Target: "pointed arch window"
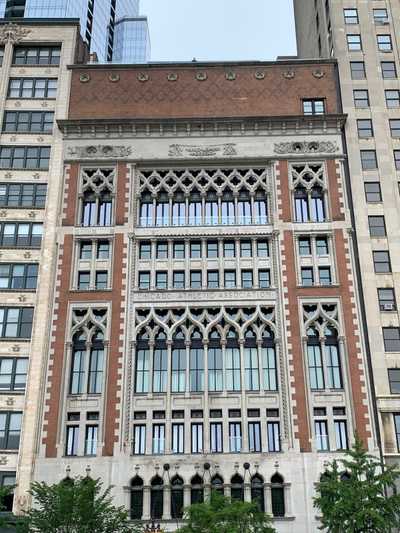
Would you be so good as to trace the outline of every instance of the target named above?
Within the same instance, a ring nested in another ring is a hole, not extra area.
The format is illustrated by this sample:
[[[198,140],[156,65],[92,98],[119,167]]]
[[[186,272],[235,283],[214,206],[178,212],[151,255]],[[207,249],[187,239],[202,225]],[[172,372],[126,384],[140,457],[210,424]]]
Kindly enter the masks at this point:
[[[326,326],[324,330],[324,340],[322,344],[321,342],[318,331],[315,327],[309,327],[307,334],[307,347],[310,385],[311,389],[318,390],[322,390],[326,387],[332,389],[342,389],[343,385],[340,354],[337,332],[334,327]]]
[[[213,330],[210,335],[209,339],[208,354],[208,386],[210,391],[222,391],[223,387],[223,367],[222,354],[221,341],[220,336],[217,330]]]
[[[195,330],[192,334],[191,338],[190,353],[190,391],[195,392],[199,392],[204,390],[204,350],[202,341],[202,337],[199,331]]]
[[[232,329],[230,329],[227,334],[225,354],[225,363],[226,385],[226,389],[229,391],[237,391],[241,389],[241,374],[240,351],[237,333]]]
[[[141,520],[143,513],[143,480],[138,475],[131,480],[130,489],[131,493],[130,510],[130,515],[131,519],[136,520]]]
[[[244,501],[244,482],[243,478],[239,474],[235,474],[231,479],[231,499],[233,500],[240,501]]]
[[[284,480],[280,474],[276,473],[271,478],[271,487],[272,513],[274,517],[281,517],[285,516],[285,508],[284,485]]]
[[[112,211],[113,199],[114,177],[114,169],[87,169],[83,171],[82,182],[82,199],[81,222],[82,226],[108,226],[112,224]]]
[[[162,392],[166,392],[167,388],[168,359],[168,351],[166,339],[166,336],[164,332],[159,332],[155,340],[155,344],[153,360],[153,391],[158,393]]]
[[[295,207],[295,216],[297,222],[308,222],[310,217],[309,216],[309,209],[307,192],[304,186],[297,186],[294,191]]]
[[[218,206],[218,199],[216,193],[214,191],[207,193],[205,204],[205,225],[219,225]]]
[[[197,474],[192,478],[191,483],[191,504],[203,503],[204,501],[204,486],[203,479]]]
[[[104,340],[103,333],[99,330],[95,330],[92,337],[87,339],[86,335],[83,330],[79,330],[73,337],[72,356],[69,394],[101,394],[103,385],[104,351]]]
[[[343,386],[339,346],[337,332],[334,328],[326,327],[324,332],[325,336],[325,349],[326,363],[328,383],[328,387],[334,389],[341,389]]]
[[[254,200],[254,220],[255,224],[268,224],[268,214],[267,199],[265,191],[260,190],[256,192]]]
[[[178,476],[174,476],[171,481],[171,517],[174,519],[179,519],[183,517],[184,498],[183,491],[183,487],[184,483],[182,478]]]
[[[222,477],[218,474],[217,474],[212,477],[211,482],[211,486],[212,490],[223,496],[224,494],[224,482]]]
[[[222,224],[227,225],[235,224],[235,204],[233,194],[229,191],[224,191],[222,198],[221,205],[221,220]]]
[[[135,378],[135,392],[140,393],[145,393],[149,391],[149,373],[150,357],[149,338],[147,332],[142,332],[139,336],[137,341],[136,356],[136,362],[135,367],[136,371]]]
[[[186,201],[183,193],[177,193],[174,197],[173,201],[172,222],[173,226],[181,226],[186,225]]]
[[[185,392],[186,386],[186,351],[185,338],[182,331],[178,331],[174,336],[173,340],[172,349],[172,379],[171,386],[172,392]]]
[[[252,223],[252,219],[251,200],[248,192],[245,190],[239,193],[238,204],[238,224],[242,224],[247,225]]]
[[[140,226],[145,227],[153,226],[154,222],[154,203],[152,198],[150,194],[146,194],[142,196],[140,206]]]
[[[263,332],[261,348],[261,358],[263,370],[263,386],[264,390],[276,391],[278,389],[277,382],[277,370],[276,355],[274,334],[270,328],[266,327]]]
[[[256,338],[254,331],[250,328],[245,332],[244,353],[245,377],[245,386],[246,390],[259,390],[259,375],[258,352]]]
[[[264,480],[258,473],[251,478],[251,498],[252,502],[256,504],[260,512],[265,512],[265,508],[264,485]]]
[[[161,519],[163,515],[163,491],[164,487],[162,478],[156,475],[151,482],[150,513],[152,519]]]
[[[324,193],[322,188],[318,186],[314,186],[311,190],[310,200],[311,202],[311,221],[316,222],[320,222],[325,221]]]
[[[157,199],[156,208],[156,226],[170,226],[170,204],[168,196],[166,193],[161,193]]]
[[[192,191],[189,200],[189,225],[202,225],[202,200],[200,194],[196,191]]]
[[[89,371],[88,388],[88,394],[100,394],[102,391],[103,376],[104,360],[104,337],[102,332],[98,331],[92,338],[92,347],[90,353]]]
[[[307,344],[308,362],[309,372],[310,388],[316,390],[320,390],[325,388],[325,384],[320,340],[318,330],[312,327],[308,329],[307,336]]]

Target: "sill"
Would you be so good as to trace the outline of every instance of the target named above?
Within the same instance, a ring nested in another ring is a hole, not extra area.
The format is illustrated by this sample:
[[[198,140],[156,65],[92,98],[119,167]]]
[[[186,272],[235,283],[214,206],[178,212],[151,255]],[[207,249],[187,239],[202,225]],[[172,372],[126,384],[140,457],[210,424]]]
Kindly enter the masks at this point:
[[[20,396],[24,396],[25,394],[25,389],[23,390],[11,390],[13,389],[7,390],[3,389],[1,390],[0,391],[0,397],[1,395],[5,395],[9,396],[10,394]]]
[[[97,292],[112,292],[113,289],[111,288],[98,289],[94,288],[82,289],[77,288],[73,288],[72,287],[71,292],[77,292],[81,293],[90,292],[90,293]]]
[[[50,64],[11,64],[11,68],[52,68],[59,69],[60,67],[60,65]]]
[[[9,245],[11,246],[4,245],[0,245],[0,249],[17,250],[23,250],[27,251],[34,250],[39,250],[41,249],[41,245],[39,246],[31,246],[27,245],[19,246],[15,246]]]
[[[38,289],[33,289],[15,288],[16,289],[8,288],[0,288],[0,292],[12,293],[21,292],[27,293],[31,293],[35,294],[37,290]]]
[[[15,97],[7,96],[7,100],[18,100],[35,101],[39,101],[43,100],[48,101],[56,101],[57,98],[55,97],[39,97],[41,98],[33,97],[22,97],[24,96],[19,97]]]
[[[28,210],[44,210],[45,208],[45,206],[12,206],[6,205],[8,206],[1,206],[1,209],[9,209]]]
[[[3,134],[1,135],[33,135],[31,136],[38,135],[53,135],[54,132],[52,131],[40,131],[36,132],[28,131],[4,131],[4,129],[1,133]]]
[[[2,337],[1,336],[0,341],[11,342],[31,342],[31,338],[27,338],[9,337]]]
[[[8,454],[17,455],[19,452],[19,448],[17,449],[0,449],[0,453],[3,454]]]

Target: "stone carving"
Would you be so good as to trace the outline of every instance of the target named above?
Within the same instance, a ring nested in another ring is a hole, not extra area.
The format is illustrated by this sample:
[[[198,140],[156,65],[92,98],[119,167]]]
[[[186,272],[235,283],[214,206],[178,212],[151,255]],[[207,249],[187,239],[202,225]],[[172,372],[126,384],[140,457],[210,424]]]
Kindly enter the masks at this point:
[[[256,71],[255,74],[255,78],[259,80],[265,79],[265,73],[261,71]]]
[[[199,81],[205,81],[207,78],[207,73],[205,72],[198,72],[196,75],[196,79]]]
[[[145,82],[149,80],[149,75],[145,73],[139,73],[137,77],[138,81],[143,82]]]
[[[1,456],[0,459],[0,465],[6,465],[8,463],[8,459],[7,456]]]
[[[82,158],[107,158],[126,157],[132,154],[132,148],[128,146],[97,145],[90,145],[88,146],[79,147],[68,148],[68,155],[73,157]]]
[[[15,399],[12,397],[8,397],[6,401],[6,405],[10,407],[12,407],[15,403]]]
[[[228,81],[234,81],[236,78],[236,73],[232,71],[228,71],[230,72],[227,72],[225,76]]]
[[[7,217],[7,211],[5,210],[1,210],[0,213],[0,217],[3,218]]]
[[[21,102],[20,101],[16,101],[14,105],[16,107],[21,107]]]
[[[319,69],[315,70],[314,69],[313,73],[312,73],[315,78],[319,79],[324,77],[325,76],[325,72]]]
[[[19,299],[19,302],[24,303],[25,303],[27,299],[25,295],[20,295],[18,299]]]
[[[187,156],[194,157],[216,157],[217,155],[224,156],[233,156],[237,154],[236,144],[232,143],[225,143],[227,144],[205,146],[185,145],[178,144],[174,144],[170,145],[169,150],[169,157],[183,157]]]
[[[83,73],[82,75],[81,73],[79,79],[81,83],[86,83],[90,81],[90,75],[86,73]]]
[[[283,77],[287,79],[293,79],[295,76],[295,72],[293,70],[290,70],[283,72]]]
[[[36,218],[36,212],[34,211],[30,211],[28,215],[30,218]]]
[[[8,172],[3,176],[7,179],[11,179],[13,178],[13,174],[10,172]]]
[[[278,143],[274,145],[274,152],[278,154],[293,154],[297,153],[301,154],[318,153],[333,153],[337,152],[339,148],[337,144],[331,141],[316,141],[306,142],[300,141],[302,142],[288,142]]]
[[[174,73],[169,73],[167,77],[168,81],[177,81],[178,79],[178,74]]]
[[[10,140],[12,142],[16,142],[17,138],[15,135],[11,137]]]
[[[16,24],[10,23],[0,27],[0,43],[3,44],[9,43],[12,44],[17,44],[24,38],[31,33],[31,30],[19,26]]]
[[[41,103],[41,107],[46,108],[48,107],[48,102],[44,101]]]
[[[28,252],[28,251],[24,253],[24,258],[29,259],[31,258],[31,252]]]
[[[120,75],[117,73],[111,73],[109,76],[109,80],[112,82],[118,82],[120,79]]]
[[[20,346],[18,345],[13,345],[12,350],[15,354],[16,353],[20,352]]]
[[[135,301],[142,303],[147,302],[174,301],[191,300],[206,301],[221,300],[221,295],[220,295],[205,291],[200,293],[190,292],[187,293],[183,296],[168,292],[149,292],[139,291],[135,296]],[[240,302],[246,300],[262,300],[269,301],[273,300],[275,296],[273,290],[269,291],[250,291],[242,293],[238,291],[225,292],[223,297],[224,301],[231,301]]]
[[[34,179],[39,179],[40,178],[40,174],[38,173],[34,173],[33,176]]]

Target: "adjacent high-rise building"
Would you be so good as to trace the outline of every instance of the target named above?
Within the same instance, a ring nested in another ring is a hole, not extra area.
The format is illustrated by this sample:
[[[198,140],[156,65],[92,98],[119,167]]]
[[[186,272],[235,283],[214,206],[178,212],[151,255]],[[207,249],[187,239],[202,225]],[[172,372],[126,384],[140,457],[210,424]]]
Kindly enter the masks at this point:
[[[400,198],[399,193],[400,173],[400,99],[399,64],[400,5],[397,0],[378,1],[306,0],[294,0],[299,57],[335,57],[338,61],[343,112],[348,115],[345,131],[351,183],[350,199],[354,207],[357,244],[356,250],[361,267],[361,285],[365,308],[367,339],[372,362],[372,372],[383,452],[386,460],[399,462],[400,456],[400,334],[397,298],[400,294]],[[320,106],[323,100],[322,96],[305,111],[311,115],[321,112]]]
[[[0,18],[11,19],[25,18],[58,19],[79,19],[82,37],[88,45],[91,52],[95,52],[100,62],[109,62],[114,60],[114,50],[118,62],[136,63],[149,61],[150,55],[150,42],[147,19],[146,17],[139,17],[139,0],[55,0],[51,2],[43,0],[0,0]]]

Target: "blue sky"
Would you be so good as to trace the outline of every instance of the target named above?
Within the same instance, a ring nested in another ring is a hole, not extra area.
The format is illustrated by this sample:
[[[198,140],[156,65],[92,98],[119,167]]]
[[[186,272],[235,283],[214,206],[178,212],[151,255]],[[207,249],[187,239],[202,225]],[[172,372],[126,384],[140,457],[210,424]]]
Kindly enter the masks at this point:
[[[152,61],[191,61],[194,57],[198,60],[274,60],[279,55],[296,55],[292,0],[141,0],[140,13],[149,17],[152,52]]]

